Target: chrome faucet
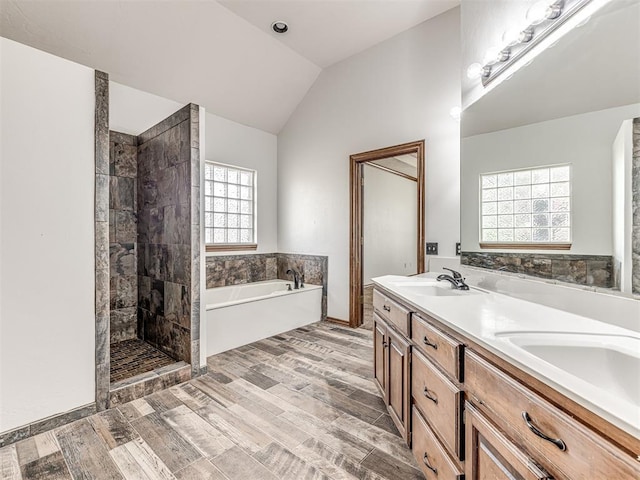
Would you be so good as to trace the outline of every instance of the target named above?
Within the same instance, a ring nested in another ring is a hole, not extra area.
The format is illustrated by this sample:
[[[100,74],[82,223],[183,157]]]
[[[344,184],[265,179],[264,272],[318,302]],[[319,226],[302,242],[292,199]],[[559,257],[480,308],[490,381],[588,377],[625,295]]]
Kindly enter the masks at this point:
[[[439,275],[437,278],[438,281],[442,281],[445,280],[451,283],[454,289],[463,290],[469,290],[469,286],[465,283],[464,279],[460,273],[454,270],[444,267],[442,268],[449,271],[453,274],[452,275],[444,274]]]
[[[298,289],[302,286],[303,286],[299,272],[298,272],[294,269],[288,269],[285,274],[289,274],[293,275],[294,281],[294,289]]]

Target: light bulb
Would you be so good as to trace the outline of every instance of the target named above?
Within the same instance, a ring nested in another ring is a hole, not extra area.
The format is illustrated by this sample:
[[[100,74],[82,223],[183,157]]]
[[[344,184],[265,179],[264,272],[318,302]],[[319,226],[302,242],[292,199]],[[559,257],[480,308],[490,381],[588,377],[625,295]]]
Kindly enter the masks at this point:
[[[537,25],[546,20],[556,19],[561,15],[562,11],[561,5],[555,1],[541,0],[533,5],[527,12],[526,18],[532,25]]]
[[[526,15],[526,19],[530,24],[537,25],[544,21],[547,17],[547,10],[549,9],[551,2],[548,0],[540,0],[530,7]]]
[[[461,107],[457,106],[451,109],[449,113],[452,118],[458,121],[460,121],[461,115]]]
[[[503,32],[502,39],[505,45],[513,46],[518,45],[521,32],[522,32],[522,28],[518,27],[513,27]]]
[[[500,51],[500,48],[496,47],[490,47],[486,52],[483,58],[483,63],[486,65],[492,65],[496,63],[497,61],[497,57]]]
[[[485,65],[493,65],[496,63],[506,61],[509,57],[510,53],[508,49],[502,49],[498,47],[490,47],[486,52],[483,61]]]
[[[467,72],[467,77],[470,79],[477,79],[481,77],[483,70],[483,66],[479,63],[473,63],[468,67]]]
[[[558,18],[561,14],[562,10],[561,6],[557,4],[550,5],[547,9],[545,16],[546,19],[551,20]]]
[[[530,41],[533,37],[533,29],[529,28],[526,29],[522,31],[521,31],[518,37],[518,43],[526,43]]]

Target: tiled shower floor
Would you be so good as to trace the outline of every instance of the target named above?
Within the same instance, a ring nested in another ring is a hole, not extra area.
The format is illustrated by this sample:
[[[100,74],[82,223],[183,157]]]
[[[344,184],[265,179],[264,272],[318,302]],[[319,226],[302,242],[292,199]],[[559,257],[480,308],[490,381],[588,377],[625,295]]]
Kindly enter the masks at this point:
[[[137,339],[133,339],[110,344],[110,382],[115,383],[135,376],[139,374],[152,371],[159,368],[173,364],[175,360],[141,340]]]

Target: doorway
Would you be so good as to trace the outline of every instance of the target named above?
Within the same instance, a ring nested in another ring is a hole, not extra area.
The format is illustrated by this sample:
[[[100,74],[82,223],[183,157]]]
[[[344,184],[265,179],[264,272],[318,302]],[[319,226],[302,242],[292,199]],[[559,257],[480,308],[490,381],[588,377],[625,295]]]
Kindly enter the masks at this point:
[[[402,275],[424,273],[425,264],[423,251],[424,239],[424,140],[351,155],[350,182],[351,189],[350,282],[350,312],[349,325],[355,329],[363,324],[363,320],[372,314],[370,278],[387,274],[398,274]]]

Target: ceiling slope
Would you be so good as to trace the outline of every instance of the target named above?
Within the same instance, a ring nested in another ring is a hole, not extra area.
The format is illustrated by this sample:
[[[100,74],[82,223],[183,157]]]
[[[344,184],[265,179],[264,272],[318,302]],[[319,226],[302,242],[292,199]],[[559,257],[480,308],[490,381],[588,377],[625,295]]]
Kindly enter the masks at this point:
[[[222,117],[272,133],[278,133],[316,79],[322,68],[355,54],[459,4],[459,0],[224,0],[170,0],[166,1],[98,0],[0,0],[0,35],[53,54],[108,73],[113,81],[182,103],[193,102]],[[291,31],[279,38],[269,30],[271,24],[276,18],[291,22]]]
[[[217,0],[223,5],[271,36],[275,36],[292,49],[319,66],[324,68],[355,54],[459,5],[460,0],[262,0]],[[289,23],[290,29],[285,35],[276,35],[271,30],[271,24],[278,19]]]
[[[223,117],[273,133],[279,131],[319,74],[320,68],[275,39],[271,38],[215,1],[27,1],[1,0],[0,5],[0,35],[108,73],[114,81],[183,103],[194,102]]]

